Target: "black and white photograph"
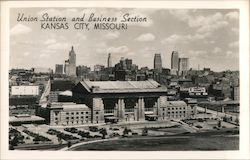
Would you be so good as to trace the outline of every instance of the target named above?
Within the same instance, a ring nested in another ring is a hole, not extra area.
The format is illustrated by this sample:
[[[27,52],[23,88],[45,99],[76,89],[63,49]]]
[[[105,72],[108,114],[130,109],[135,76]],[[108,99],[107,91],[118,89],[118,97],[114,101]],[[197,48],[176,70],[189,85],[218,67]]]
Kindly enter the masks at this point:
[[[43,153],[50,151],[56,154],[65,153],[83,154],[87,151],[104,153],[123,152],[134,153],[139,151],[143,154],[149,151],[160,151],[164,153],[179,151],[185,156],[185,152],[200,151],[212,154],[221,151],[239,152],[243,149],[240,141],[242,132],[249,133],[242,130],[242,125],[249,127],[249,113],[248,93],[241,95],[249,86],[242,86],[242,75],[248,74],[245,80],[249,80],[248,64],[243,72],[241,57],[248,57],[249,52],[243,53],[240,47],[240,19],[241,11],[239,7],[221,8],[180,8],[164,6],[159,7],[103,6],[90,6],[81,5],[72,7],[52,5],[48,7],[39,6],[29,7],[22,6],[18,7],[9,7],[8,14],[7,42],[8,54],[5,69],[8,79],[6,86],[7,93],[5,97],[7,106],[0,105],[6,109],[5,121],[7,128],[4,132],[8,137],[7,151],[11,153],[17,151],[28,153],[35,151]],[[249,156],[249,152],[241,156]]]

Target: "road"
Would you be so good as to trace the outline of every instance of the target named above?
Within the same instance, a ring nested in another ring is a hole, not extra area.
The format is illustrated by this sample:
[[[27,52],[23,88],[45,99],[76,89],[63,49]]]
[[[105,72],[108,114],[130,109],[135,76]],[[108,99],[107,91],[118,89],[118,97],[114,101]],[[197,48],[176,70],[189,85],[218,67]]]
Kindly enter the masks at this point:
[[[223,117],[227,116],[228,117],[232,117],[234,121],[237,117],[237,116],[225,113],[215,111],[210,109],[206,109],[206,112],[214,115],[217,117],[223,118]],[[205,108],[197,106],[197,110],[203,112],[205,112]]]
[[[116,137],[115,138],[103,139],[90,141],[86,142],[82,142],[75,144],[68,148],[69,147],[65,147],[59,150],[63,151],[66,151],[76,147],[79,146],[83,145],[88,144],[99,142],[102,142],[116,140],[120,138]]]

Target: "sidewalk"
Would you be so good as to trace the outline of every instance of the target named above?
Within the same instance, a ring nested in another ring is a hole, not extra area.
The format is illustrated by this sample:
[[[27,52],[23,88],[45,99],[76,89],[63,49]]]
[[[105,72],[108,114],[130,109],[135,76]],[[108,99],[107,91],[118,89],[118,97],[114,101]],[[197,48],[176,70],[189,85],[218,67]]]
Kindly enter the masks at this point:
[[[65,147],[59,150],[63,151],[66,151],[76,147],[79,146],[83,145],[88,144],[99,142],[110,141],[120,139],[117,137],[113,138],[105,139],[98,140],[95,140],[86,142],[82,142],[75,144],[68,148],[69,147]]]

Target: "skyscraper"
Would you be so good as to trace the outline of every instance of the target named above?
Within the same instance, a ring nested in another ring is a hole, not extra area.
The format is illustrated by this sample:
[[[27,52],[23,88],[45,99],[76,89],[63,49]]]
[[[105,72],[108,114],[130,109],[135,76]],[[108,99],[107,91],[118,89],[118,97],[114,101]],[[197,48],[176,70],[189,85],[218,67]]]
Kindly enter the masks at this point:
[[[126,67],[126,62],[124,58],[125,57],[121,57],[120,61],[121,67],[122,70],[126,70],[127,66]]]
[[[179,63],[178,67],[179,75],[185,75],[186,73],[189,69],[189,64],[188,60],[190,59],[187,58],[179,58]]]
[[[176,75],[178,70],[179,60],[178,52],[177,51],[173,51],[171,57],[171,74],[172,74]]]
[[[55,69],[55,74],[63,74],[63,65],[61,64],[56,64]]]
[[[73,46],[72,45],[71,51],[69,53],[69,59],[65,61],[65,74],[69,76],[76,76],[76,54],[75,54]]]
[[[112,67],[112,64],[111,53],[109,53],[108,56],[107,66],[108,68]]]
[[[162,65],[161,54],[155,54],[154,59],[154,67],[155,71],[160,72],[162,72]]]

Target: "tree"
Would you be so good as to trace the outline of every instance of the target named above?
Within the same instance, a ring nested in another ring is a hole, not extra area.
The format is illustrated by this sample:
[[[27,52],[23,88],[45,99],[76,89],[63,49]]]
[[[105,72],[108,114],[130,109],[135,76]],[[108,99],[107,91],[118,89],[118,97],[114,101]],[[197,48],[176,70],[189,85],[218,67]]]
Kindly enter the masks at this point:
[[[148,131],[147,127],[145,127],[142,132],[142,136],[147,136],[148,135]]]
[[[100,132],[102,135],[102,139],[105,139],[106,134],[107,136],[107,132],[106,128],[102,128],[100,131]]]
[[[59,144],[62,144],[62,139],[59,135],[58,137],[58,140]]]
[[[219,120],[218,123],[218,127],[221,128],[221,120]]]
[[[19,141],[17,136],[14,136],[13,140],[11,140],[10,144],[13,146],[17,146],[17,145]]]
[[[123,132],[123,136],[127,136],[129,132],[129,131],[126,127]]]
[[[239,118],[236,118],[235,121],[238,126],[239,123]]]
[[[69,140],[67,145],[69,149],[72,145],[71,141],[70,142]]]

